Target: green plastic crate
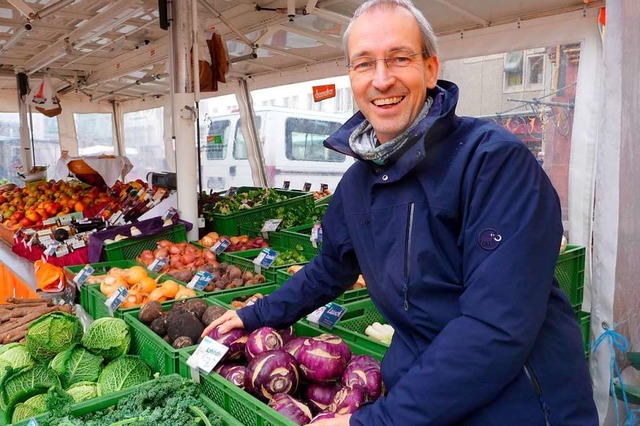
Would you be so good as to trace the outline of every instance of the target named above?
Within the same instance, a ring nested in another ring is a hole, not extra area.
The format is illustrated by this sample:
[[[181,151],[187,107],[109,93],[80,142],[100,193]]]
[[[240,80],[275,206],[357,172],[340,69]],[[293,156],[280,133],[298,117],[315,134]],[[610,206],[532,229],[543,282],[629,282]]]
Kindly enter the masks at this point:
[[[124,321],[128,324],[131,332],[131,345],[129,353],[137,355],[151,367],[154,372],[158,372],[162,375],[176,373],[178,368],[178,350],[174,348],[138,319],[139,309],[134,311],[125,313],[123,317]],[[176,300],[162,303],[163,311],[168,311]],[[215,305],[215,303],[207,299],[203,299],[209,305]],[[195,349],[198,346],[194,344],[191,348]]]
[[[261,293],[262,295],[266,295],[270,294],[278,288],[278,285],[272,283],[268,285],[255,286],[233,289],[236,291],[216,292],[205,297],[205,299],[220,304],[229,309],[231,308],[230,303],[236,298],[244,296],[250,296],[256,293]]]
[[[116,267],[125,269],[132,266],[141,265],[134,260],[123,260],[121,261],[94,263],[89,265],[94,269],[93,275],[102,275],[107,273],[111,268]],[[86,265],[82,264],[81,265],[65,266],[64,270],[67,280],[72,281],[76,274],[82,270]],[[88,287],[91,285],[84,285],[80,287],[80,305],[87,311],[89,303],[88,296]]]
[[[567,295],[576,313],[580,311],[582,306],[584,291],[585,250],[583,246],[568,245],[565,251],[559,255],[555,268],[554,275],[560,287]]]
[[[578,313],[577,317],[582,333],[583,340],[584,344],[585,355],[588,360],[590,352],[590,327],[591,313],[582,311]]]
[[[107,297],[100,292],[100,284],[93,284],[83,287],[87,287],[86,306],[84,304],[83,307],[94,320],[99,318],[111,316],[109,309],[105,304]],[[123,318],[126,313],[137,312],[140,307],[125,308],[120,308],[113,312],[113,317],[119,318]],[[170,277],[164,274],[159,280],[159,284],[170,279],[180,284],[180,281],[174,280]],[[196,293],[196,297],[202,298],[207,293],[196,290],[194,290]],[[175,301],[173,299],[168,301],[162,302],[162,305],[169,305]],[[149,272],[149,277],[156,278],[158,274]]]
[[[267,219],[273,218],[277,210],[283,207],[285,208],[296,207],[300,205],[313,203],[313,197],[311,193],[297,191],[275,190],[278,194],[286,196],[288,199],[280,202],[241,211],[225,215],[214,213],[205,216],[206,220],[205,230],[210,231],[215,231],[223,235],[229,235],[231,236],[239,234],[239,225],[258,222],[263,222]],[[236,191],[239,193],[247,192],[258,189],[254,187],[241,187]]]
[[[320,251],[322,245],[321,242],[317,242],[317,247],[314,247],[310,239],[313,226],[313,224],[307,224],[285,229],[281,231],[282,235],[286,238],[284,242],[284,247],[294,248],[298,245],[302,247],[305,252],[316,254]]]
[[[238,266],[246,270],[254,271],[255,266],[253,261],[260,253],[263,249],[257,249],[253,250],[250,250],[228,253],[225,258],[225,262]],[[303,262],[299,263],[292,263],[266,269],[262,268],[261,273],[266,277],[268,281],[276,282],[276,273],[278,269],[286,268],[295,264],[305,264],[309,262]],[[290,249],[274,246],[270,248],[276,251],[285,251]],[[307,258],[310,258],[309,254],[306,254]]]
[[[296,424],[270,408],[264,403],[215,373],[200,376],[201,389],[204,394],[246,426],[292,426]],[[296,336],[315,336],[327,332],[298,321],[294,326]],[[184,377],[191,377],[190,369],[186,362],[194,349],[187,348],[180,351],[180,364],[179,373]],[[342,337],[350,347],[354,354],[368,354],[379,360],[382,358],[378,353],[372,353],[352,340],[348,337]]]
[[[368,288],[359,288],[361,289],[348,290],[346,291],[335,299],[335,303],[342,304],[348,303],[359,300],[369,298]],[[276,272],[276,284],[283,285],[290,277],[291,279],[292,274],[289,274],[286,269],[278,269]]]
[[[333,194],[326,196],[314,201],[316,205],[317,206],[324,205],[328,205],[332,198]]]
[[[105,261],[114,261],[119,260],[134,259],[143,251],[148,249],[153,250],[157,248],[157,242],[163,240],[168,240],[175,243],[183,242],[187,241],[187,236],[185,224],[179,223],[172,226],[167,227],[160,232],[150,235],[138,237],[132,237],[113,243],[104,245],[102,255]]]
[[[69,415],[73,417],[79,417],[87,414],[96,412],[116,405],[121,399],[126,398],[138,391],[139,387],[146,386],[147,383],[122,390],[75,404],[71,407]],[[204,406],[212,413],[220,417],[222,421],[222,426],[241,426],[242,424],[218,405],[205,395],[201,393],[200,398]],[[46,424],[48,416],[46,413],[34,417],[39,424]],[[27,419],[14,424],[14,426],[26,426],[31,419]]]

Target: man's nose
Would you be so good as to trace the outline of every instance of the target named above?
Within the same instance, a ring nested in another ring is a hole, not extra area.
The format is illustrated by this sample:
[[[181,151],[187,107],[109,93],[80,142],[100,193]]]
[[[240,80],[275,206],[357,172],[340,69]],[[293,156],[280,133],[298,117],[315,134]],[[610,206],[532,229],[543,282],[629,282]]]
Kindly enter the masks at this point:
[[[375,66],[373,78],[373,86],[377,89],[382,91],[386,89],[394,83],[395,79],[394,74],[390,70],[385,61],[386,60],[380,60],[375,62]]]

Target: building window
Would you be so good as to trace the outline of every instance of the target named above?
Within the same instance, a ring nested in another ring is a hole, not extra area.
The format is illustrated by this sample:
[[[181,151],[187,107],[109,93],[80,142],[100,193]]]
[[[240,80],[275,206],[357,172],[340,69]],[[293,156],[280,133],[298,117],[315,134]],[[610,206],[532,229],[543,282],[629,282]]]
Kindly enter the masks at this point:
[[[509,52],[504,55],[504,92],[514,92],[526,90],[542,90],[544,87],[545,55],[534,50],[527,51]]]
[[[537,90],[543,88],[544,78],[544,56],[541,54],[537,55],[533,55],[527,56],[526,79],[526,89],[531,90]]]

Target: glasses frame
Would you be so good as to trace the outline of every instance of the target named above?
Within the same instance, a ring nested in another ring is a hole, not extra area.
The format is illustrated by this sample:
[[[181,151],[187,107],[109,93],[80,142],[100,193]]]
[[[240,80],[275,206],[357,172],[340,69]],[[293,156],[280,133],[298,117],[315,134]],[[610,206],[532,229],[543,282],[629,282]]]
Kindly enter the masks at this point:
[[[357,71],[354,67],[355,65],[351,62],[347,63],[346,66],[349,70],[354,72],[357,74],[365,74],[371,71],[375,71],[378,62],[383,60],[387,69],[404,68],[405,67],[400,67],[390,66],[388,61],[393,58],[389,57],[391,56],[386,56],[386,57],[374,59],[370,59],[372,60],[366,62],[372,62],[375,64],[371,70]],[[427,54],[427,57],[424,59],[431,57],[428,50],[424,50],[424,51],[411,54],[404,55],[404,57],[412,58],[416,56],[421,55]],[[365,57],[367,56],[362,56],[353,59],[356,59]]]

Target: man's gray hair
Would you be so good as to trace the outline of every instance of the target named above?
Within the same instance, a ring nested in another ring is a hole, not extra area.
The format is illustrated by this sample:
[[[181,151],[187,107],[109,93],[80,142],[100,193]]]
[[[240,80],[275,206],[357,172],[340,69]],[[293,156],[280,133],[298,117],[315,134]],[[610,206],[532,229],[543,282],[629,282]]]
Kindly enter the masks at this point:
[[[419,25],[422,41],[422,50],[428,52],[424,54],[425,57],[434,56],[438,54],[437,38],[430,24],[421,11],[415,7],[411,0],[369,0],[362,4],[354,13],[344,33],[342,43],[343,50],[348,60],[348,39],[354,22],[358,17],[371,10],[385,8],[390,10],[399,7],[407,9],[414,17]]]

